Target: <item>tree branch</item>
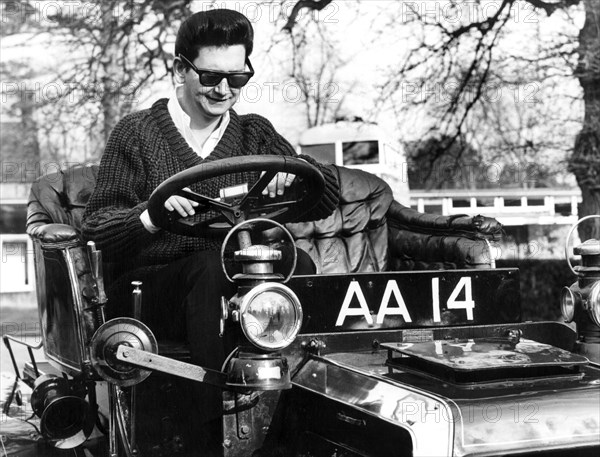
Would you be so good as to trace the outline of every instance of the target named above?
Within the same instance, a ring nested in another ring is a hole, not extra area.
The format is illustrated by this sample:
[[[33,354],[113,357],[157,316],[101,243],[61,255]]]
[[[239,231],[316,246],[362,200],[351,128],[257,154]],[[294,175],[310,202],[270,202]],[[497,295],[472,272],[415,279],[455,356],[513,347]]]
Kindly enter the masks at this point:
[[[547,16],[551,15],[558,9],[562,9],[566,7],[573,6],[579,3],[581,0],[563,0],[559,2],[550,3],[544,0],[525,0],[535,8],[542,9],[544,10]]]
[[[297,21],[298,16],[301,10],[305,8],[312,10],[320,11],[330,4],[333,0],[299,0],[294,6],[290,14],[286,23],[281,30],[291,33],[293,28]]]

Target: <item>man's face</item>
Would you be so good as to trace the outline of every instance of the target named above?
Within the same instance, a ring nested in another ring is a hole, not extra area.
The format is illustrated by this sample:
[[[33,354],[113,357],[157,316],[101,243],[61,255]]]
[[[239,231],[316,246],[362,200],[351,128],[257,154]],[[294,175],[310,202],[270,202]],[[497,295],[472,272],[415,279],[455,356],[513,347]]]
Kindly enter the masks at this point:
[[[212,87],[204,86],[200,83],[198,75],[192,69],[187,69],[184,74],[184,89],[185,105],[193,113],[188,113],[192,119],[200,122],[205,121],[209,122],[229,110],[238,100],[241,89],[230,88],[225,77],[217,86]],[[242,72],[245,68],[246,53],[243,44],[221,47],[202,47],[199,51],[198,56],[191,62],[199,69],[226,72]]]

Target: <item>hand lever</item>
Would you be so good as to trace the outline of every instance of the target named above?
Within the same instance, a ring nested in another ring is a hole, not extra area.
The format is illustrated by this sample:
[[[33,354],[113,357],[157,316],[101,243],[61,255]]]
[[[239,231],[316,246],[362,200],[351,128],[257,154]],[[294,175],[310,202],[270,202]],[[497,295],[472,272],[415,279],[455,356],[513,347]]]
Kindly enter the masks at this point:
[[[104,305],[108,300],[105,291],[103,278],[102,257],[102,252],[97,250],[93,241],[88,241],[87,246],[87,250],[91,268],[91,273],[96,283],[97,288],[98,296],[97,300],[99,305]]]
[[[128,363],[135,366],[161,372],[180,377],[221,387],[226,386],[226,374],[218,371],[186,363],[121,344],[117,347],[116,358],[117,360]]]

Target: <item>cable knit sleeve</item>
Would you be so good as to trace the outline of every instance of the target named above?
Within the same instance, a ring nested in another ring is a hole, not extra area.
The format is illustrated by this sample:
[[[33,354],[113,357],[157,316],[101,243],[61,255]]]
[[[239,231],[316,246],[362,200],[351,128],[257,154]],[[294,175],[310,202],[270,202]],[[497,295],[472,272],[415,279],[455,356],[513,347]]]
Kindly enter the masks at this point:
[[[262,132],[261,138],[255,140],[262,144],[262,153],[269,154],[299,157],[307,161],[320,170],[325,179],[325,189],[322,197],[318,204],[305,214],[298,215],[292,222],[299,222],[317,220],[323,219],[329,216],[337,207],[339,203],[339,185],[336,171],[334,165],[325,165],[318,162],[312,157],[305,155],[297,155],[292,145],[282,136],[277,132],[272,124],[266,119],[257,115],[251,115],[254,125],[260,127],[251,129],[252,133]]]
[[[140,154],[136,131],[136,123],[132,117],[125,117],[115,128],[111,134],[102,157],[95,189],[85,209],[82,230],[84,239],[94,241],[103,252],[105,261],[121,260],[138,253],[142,247],[148,244],[153,236],[144,227],[139,217],[147,206],[147,200],[144,195],[146,171]]]
[[[318,220],[323,219],[331,215],[338,206],[340,197],[339,182],[337,178],[337,173],[334,165],[325,165],[318,162],[313,158],[304,154],[297,155],[298,157],[303,159],[315,166],[321,171],[325,179],[325,187],[323,195],[319,203],[310,211],[295,221],[296,222],[300,222],[312,220]]]

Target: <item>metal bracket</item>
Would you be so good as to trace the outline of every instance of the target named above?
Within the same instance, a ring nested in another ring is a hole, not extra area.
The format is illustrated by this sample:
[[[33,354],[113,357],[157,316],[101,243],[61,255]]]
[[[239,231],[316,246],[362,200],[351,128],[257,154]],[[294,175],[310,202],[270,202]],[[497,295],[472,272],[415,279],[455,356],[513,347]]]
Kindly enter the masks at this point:
[[[306,352],[319,356],[321,355],[321,351],[326,348],[326,344],[324,341],[317,338],[312,338],[308,341],[302,341],[301,346]]]
[[[3,414],[8,415],[12,402],[16,401],[19,407],[22,405],[21,394],[19,387],[19,382],[23,379],[19,371],[17,363],[10,342],[11,340],[19,344],[26,346],[29,354],[36,378],[40,376],[35,357],[33,353],[33,349],[40,349],[43,345],[43,341],[36,345],[31,344],[16,338],[10,335],[3,335],[3,341],[9,353],[15,373],[15,380],[11,392],[8,397],[7,397],[3,407]]]
[[[3,335],[3,341],[6,347],[9,352],[15,373],[17,379],[23,379],[19,372],[18,368],[10,342],[11,341],[26,346],[30,357],[30,360],[34,369],[36,377],[40,375],[35,359],[33,352],[33,349],[39,349],[43,347],[43,341],[37,344],[31,344],[16,338],[11,335]]]

